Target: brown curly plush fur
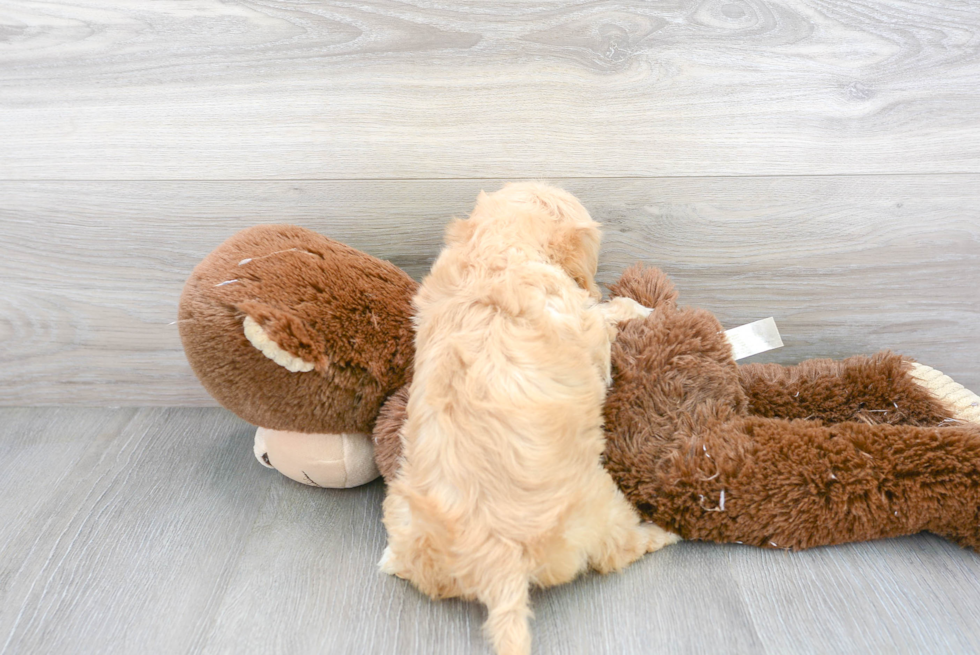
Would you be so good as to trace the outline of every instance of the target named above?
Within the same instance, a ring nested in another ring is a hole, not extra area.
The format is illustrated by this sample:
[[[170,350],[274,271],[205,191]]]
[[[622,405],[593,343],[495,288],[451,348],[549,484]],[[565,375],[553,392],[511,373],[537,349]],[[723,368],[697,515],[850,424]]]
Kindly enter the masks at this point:
[[[397,267],[303,228],[285,225],[262,225],[238,233],[219,246],[195,268],[185,286],[179,308],[180,332],[187,358],[202,384],[219,403],[253,424],[272,429],[319,433],[370,432],[383,400],[408,381],[414,351],[410,303],[418,284]],[[266,357],[249,343],[242,330],[245,316],[253,318],[282,349],[316,366],[312,372],[291,372]]]
[[[773,364],[750,364],[739,367],[740,383],[748,396],[750,415],[791,419],[817,419],[827,422],[857,421],[870,424],[935,426],[949,415],[923,387],[913,381],[909,374],[911,361],[893,353],[883,352],[872,356],[854,356],[841,361],[825,359],[808,360],[796,366],[786,367]]]
[[[650,317],[625,324],[613,349],[615,376],[607,401],[607,468],[645,517],[688,538],[794,549],[931,531],[973,548],[980,546],[980,429],[974,426],[940,426],[949,413],[908,375],[911,361],[890,353],[839,361],[815,360],[788,368],[770,364],[736,367],[718,322],[704,310],[678,309],[663,288],[669,283],[660,271],[633,267],[613,290],[657,307]],[[656,293],[644,295],[637,278],[644,279]]]
[[[614,295],[627,296],[657,310],[647,318],[623,323],[612,352],[614,379],[605,406],[607,438],[605,467],[645,518],[688,539],[745,543],[763,547],[795,549],[932,531],[965,546],[980,550],[980,428],[944,421],[951,413],[909,377],[910,360],[888,352],[836,361],[812,360],[793,367],[754,364],[737,367],[718,321],[708,311],[676,307],[676,290],[659,269],[631,267],[611,289]],[[408,390],[404,389],[387,401],[375,429],[377,462],[383,476],[388,480],[398,471],[399,432]]]

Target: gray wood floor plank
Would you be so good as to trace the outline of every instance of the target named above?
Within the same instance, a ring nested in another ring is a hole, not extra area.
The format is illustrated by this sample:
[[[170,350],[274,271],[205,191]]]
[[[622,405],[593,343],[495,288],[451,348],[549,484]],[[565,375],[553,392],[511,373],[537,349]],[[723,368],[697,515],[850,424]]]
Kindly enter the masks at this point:
[[[361,2],[158,2],[135,5],[98,0],[6,1],[0,37],[0,177],[7,179],[284,179],[680,175],[929,173],[980,172],[980,38],[980,5],[953,0],[894,0],[597,2],[566,0],[506,3],[369,0]]]
[[[0,650],[27,607],[21,602],[38,582],[38,574],[51,555],[51,535],[63,522],[62,509],[76,500],[65,496],[64,490],[74,488],[80,463],[88,461],[114,439],[136,413],[135,409],[63,409],[9,408],[0,410],[0,516]]]
[[[890,348],[913,356],[980,391],[980,198],[980,175],[954,176],[871,176],[556,180],[577,194],[606,228],[598,279],[610,283],[630,264],[640,261],[660,266],[675,278],[683,302],[711,309],[729,327],[774,315],[787,347],[759,357],[788,364],[810,357],[838,357]],[[174,320],[180,291],[192,268],[215,246],[239,229],[267,221],[301,224],[395,263],[420,280],[440,248],[442,228],[451,216],[468,213],[480,188],[497,189],[501,180],[449,180],[445,181],[246,182],[1,182],[0,304],[0,404],[178,405],[212,403],[186,365]]]
[[[747,549],[732,550],[732,571],[739,581],[751,618],[769,653],[805,653],[845,652],[868,653],[972,653],[980,651],[980,631],[974,628],[980,608],[980,559],[975,553],[961,549],[934,536],[922,536],[818,549],[795,554]]]
[[[366,654],[490,653],[479,630],[486,613],[476,603],[428,600],[406,582],[381,574],[375,566],[385,542],[379,511],[384,489],[380,482],[347,491],[313,489],[288,480],[252,461],[248,426],[219,409],[122,410],[71,408],[0,409],[0,496],[26,508],[0,507],[0,653],[71,652]],[[536,652],[544,654],[747,653],[971,653],[980,647],[980,557],[932,536],[921,536],[793,553],[689,542],[652,554],[615,576],[588,575],[568,585],[534,593]],[[32,466],[37,476],[10,474]]]
[[[279,480],[263,508],[217,617],[204,653],[235,653],[246,643],[256,652],[285,653],[490,653],[480,634],[485,613],[479,605],[455,600],[432,602],[405,582],[379,573],[376,564],[386,542],[379,512],[384,490],[380,483],[349,491],[311,490],[286,480]],[[598,654],[658,652],[747,652],[760,647],[724,558],[713,557],[703,546],[689,544],[648,558],[622,575],[589,575],[571,585],[534,593],[536,652]],[[725,616],[729,632],[685,632],[676,628],[695,607]],[[700,572],[694,581],[688,573],[692,566]]]
[[[725,546],[688,542],[646,556],[619,574],[606,575],[590,574],[568,585],[541,591],[534,597],[536,620],[534,635],[544,653],[606,654],[635,653],[669,653],[697,655],[703,653],[758,653],[764,651],[764,643],[759,637],[732,571]]]
[[[453,601],[433,603],[403,582],[380,573],[376,566],[386,542],[380,512],[384,486],[379,482],[351,490],[313,490],[261,469],[257,474],[274,478],[273,490],[260,512],[203,651],[207,653],[236,653],[245,642],[253,652],[284,653],[405,653],[420,652],[457,653],[484,652],[479,626],[483,619],[477,605]]]
[[[24,562],[11,580],[4,606],[16,618],[4,622],[3,653],[80,652],[125,653],[185,653],[208,627],[208,619],[221,599],[226,579],[255,518],[255,510],[268,490],[269,479],[251,475],[243,484],[242,469],[250,471],[254,463],[250,451],[250,427],[222,410],[155,410],[142,410],[113,438],[97,439],[97,432],[79,421],[73,439],[89,447],[35,517],[7,547],[4,556]],[[118,410],[103,410],[109,421]]]

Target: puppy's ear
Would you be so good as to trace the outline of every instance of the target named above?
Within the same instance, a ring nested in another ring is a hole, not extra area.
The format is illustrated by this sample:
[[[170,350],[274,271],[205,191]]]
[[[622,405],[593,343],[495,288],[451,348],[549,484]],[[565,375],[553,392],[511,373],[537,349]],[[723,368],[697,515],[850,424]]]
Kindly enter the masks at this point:
[[[553,262],[558,265],[570,275],[580,287],[584,289],[597,300],[601,300],[602,294],[595,280],[601,235],[598,223],[590,222],[583,224],[570,224],[557,231],[550,245]]]
[[[471,239],[476,229],[476,223],[471,219],[453,219],[447,226],[445,233],[445,242],[447,246],[455,246],[465,243]]]
[[[477,201],[473,211],[468,219],[453,219],[447,226],[445,233],[445,242],[447,246],[453,246],[462,244],[468,242],[473,236],[477,227],[477,220],[485,211],[485,205],[491,200],[485,192],[481,190],[478,195]]]

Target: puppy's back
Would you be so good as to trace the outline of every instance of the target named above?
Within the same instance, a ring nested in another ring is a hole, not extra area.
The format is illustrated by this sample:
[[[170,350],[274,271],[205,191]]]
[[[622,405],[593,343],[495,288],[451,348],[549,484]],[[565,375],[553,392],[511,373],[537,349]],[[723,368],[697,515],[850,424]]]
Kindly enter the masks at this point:
[[[530,648],[528,589],[544,562],[559,556],[563,579],[570,579],[584,564],[583,554],[564,535],[568,519],[587,505],[588,483],[601,472],[601,412],[609,363],[608,328],[598,312],[588,310],[598,294],[593,278],[598,248],[598,229],[578,203],[573,216],[555,215],[567,198],[539,203],[529,189],[516,189],[502,203],[483,197],[470,220],[449,226],[446,246],[416,297],[416,361],[403,435],[404,462],[384,504],[392,559],[385,569],[408,578],[432,596],[460,596],[482,600],[490,609],[486,629],[499,653],[527,653]]]

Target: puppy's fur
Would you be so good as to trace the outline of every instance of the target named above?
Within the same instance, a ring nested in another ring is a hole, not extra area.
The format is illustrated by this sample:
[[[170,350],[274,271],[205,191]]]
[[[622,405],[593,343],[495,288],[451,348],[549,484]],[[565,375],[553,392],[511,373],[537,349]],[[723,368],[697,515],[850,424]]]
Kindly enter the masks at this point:
[[[625,297],[599,306],[600,293],[594,280],[601,232],[580,203],[568,193],[536,183],[512,184],[489,196],[481,193],[471,217],[448,225],[445,247],[415,299],[417,334],[415,368],[403,434],[404,460],[398,476],[390,486],[383,510],[389,543],[381,563],[382,570],[406,578],[431,597],[461,597],[482,601],[490,610],[485,628],[498,654],[527,654],[530,650],[528,586],[566,583],[589,566],[603,572],[620,569],[644,554],[677,540],[676,536],[641,522],[599,462],[603,450],[602,407],[610,377],[610,346],[617,322],[650,312]]]

